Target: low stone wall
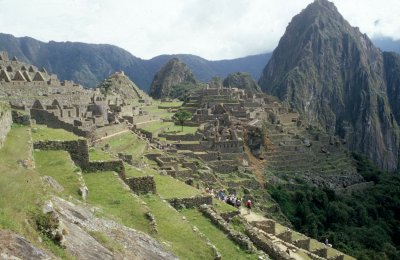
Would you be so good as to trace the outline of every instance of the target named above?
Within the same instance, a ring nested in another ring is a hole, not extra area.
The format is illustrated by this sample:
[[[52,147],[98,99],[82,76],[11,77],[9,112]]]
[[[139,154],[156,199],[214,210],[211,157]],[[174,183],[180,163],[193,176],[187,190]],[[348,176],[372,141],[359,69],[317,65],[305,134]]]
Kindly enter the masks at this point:
[[[108,125],[98,128],[95,129],[93,133],[95,139],[99,139],[115,133],[121,132],[128,129],[128,126],[124,123],[120,123],[122,124],[118,124]]]
[[[309,238],[305,239],[302,239],[294,241],[293,244],[298,247],[305,250],[310,251],[311,245],[311,239]]]
[[[205,162],[214,161],[218,159],[218,152],[209,152],[207,153],[195,154],[196,157],[204,161]]]
[[[221,173],[229,173],[234,172],[238,170],[238,167],[234,161],[215,161],[217,162],[210,163],[210,167],[215,171]]]
[[[11,110],[9,105],[6,103],[0,102],[0,148],[2,147],[5,141],[6,137],[9,132],[11,128],[12,120]]]
[[[251,240],[257,248],[263,251],[269,255],[272,259],[283,260],[290,260],[292,259],[289,254],[281,250],[278,246],[274,245],[272,241],[268,239],[264,236],[255,228],[248,224],[245,227],[245,231],[247,235]]]
[[[152,193],[155,194],[156,192],[156,184],[153,176],[144,176],[142,177],[138,177],[130,178],[126,179],[126,182],[132,191],[139,195],[142,194]]]
[[[18,111],[14,110],[12,110],[12,121],[15,123],[28,126],[29,125],[31,124],[30,119],[31,119],[30,115],[24,114]]]
[[[53,114],[45,110],[35,109],[31,109],[30,112],[31,118],[35,120],[37,124],[43,124],[51,128],[54,128],[63,129],[67,131],[71,132],[79,136],[86,137],[90,136],[90,131],[88,131],[82,130],[72,124],[62,121],[56,116]]]
[[[240,233],[235,230],[219,215],[208,205],[202,205],[198,208],[202,213],[202,214],[208,218],[232,240],[245,250],[249,251],[253,251],[253,245],[251,241],[250,241],[248,237]]]
[[[184,150],[199,151],[203,151],[205,150],[203,146],[199,143],[199,144],[178,143],[174,145],[176,146],[175,147],[179,150]]]
[[[227,221],[229,221],[234,217],[240,215],[240,211],[236,210],[238,211],[233,211],[222,213],[220,214],[223,219]]]
[[[212,203],[212,196],[206,195],[208,196],[197,196],[186,198],[176,198],[170,199],[168,200],[171,205],[175,208],[177,209],[188,208],[195,208],[200,206],[204,204],[211,205]]]
[[[251,224],[260,229],[269,234],[275,235],[276,229],[275,230],[276,224],[276,222],[271,220],[266,220],[268,221],[260,221],[252,222]]]
[[[121,179],[125,181],[126,180],[125,175],[125,168],[122,160],[114,160],[110,161],[90,161],[86,167],[85,166],[83,170],[92,172],[101,171],[113,171],[118,173]]]
[[[197,134],[187,134],[183,135],[165,134],[160,134],[159,137],[164,137],[167,139],[165,140],[174,141],[199,141],[201,138],[201,136]]]
[[[34,149],[47,150],[64,150],[70,153],[71,159],[79,166],[84,169],[86,168],[89,162],[88,147],[87,140],[83,140],[61,141],[39,141],[34,143],[33,146]]]

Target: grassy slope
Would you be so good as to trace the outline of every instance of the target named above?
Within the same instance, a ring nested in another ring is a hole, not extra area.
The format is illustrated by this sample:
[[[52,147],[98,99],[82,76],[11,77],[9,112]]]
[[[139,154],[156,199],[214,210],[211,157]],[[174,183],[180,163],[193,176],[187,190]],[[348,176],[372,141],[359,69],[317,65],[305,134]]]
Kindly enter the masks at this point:
[[[185,220],[184,220],[182,215],[174,209],[166,202],[156,195],[147,195],[142,197],[149,207],[154,215],[158,226],[158,233],[155,237],[169,245],[168,249],[172,250],[176,255],[182,259],[213,259],[213,253],[211,249],[199,235],[192,230],[192,226]]]
[[[257,255],[253,254],[249,254],[240,249],[240,247],[231,240],[217,227],[211,222],[211,220],[205,217],[196,209],[189,209],[182,212],[186,217],[190,223],[194,225],[204,234],[210,239],[211,243],[215,245],[222,256],[222,259],[257,259]]]
[[[84,179],[89,190],[89,194],[87,202],[93,205],[100,207],[106,215],[113,216],[119,222],[125,225],[149,234],[150,230],[149,222],[148,222],[145,217],[146,210],[139,199],[134,197],[134,195],[128,190],[123,187],[123,185],[118,178],[113,172],[98,172],[96,173],[88,173],[84,174]]]
[[[37,169],[42,176],[46,175],[50,176],[56,180],[60,184],[64,187],[64,191],[61,193],[67,196],[71,195],[73,198],[80,199],[78,192],[80,185],[78,180],[78,176],[76,172],[80,170],[77,168],[71,160],[68,152],[64,151],[35,151],[34,154]]]
[[[105,146],[105,144],[109,144],[109,148],[110,152],[115,153],[113,154],[123,153],[132,155],[134,161],[138,161],[145,151],[146,143],[142,140],[132,133],[125,133],[109,138],[105,139],[95,144],[96,148]]]
[[[56,129],[48,128],[47,126],[43,125],[34,125],[32,128],[32,136],[33,140],[37,141],[54,140],[60,140],[67,141],[80,139],[80,137],[70,132],[68,132],[62,129]]]
[[[31,157],[30,150],[30,145],[31,132],[29,127],[18,126],[14,125],[7,137],[5,145],[0,151],[0,229],[10,229],[23,236],[37,246],[46,248],[63,259],[74,259],[63,250],[50,241],[45,239],[35,228],[35,221],[34,214],[40,211],[39,207],[48,197],[45,192],[39,174],[36,170],[26,169],[18,165],[18,160],[25,160]],[[42,237],[43,243],[38,243],[38,237]]]

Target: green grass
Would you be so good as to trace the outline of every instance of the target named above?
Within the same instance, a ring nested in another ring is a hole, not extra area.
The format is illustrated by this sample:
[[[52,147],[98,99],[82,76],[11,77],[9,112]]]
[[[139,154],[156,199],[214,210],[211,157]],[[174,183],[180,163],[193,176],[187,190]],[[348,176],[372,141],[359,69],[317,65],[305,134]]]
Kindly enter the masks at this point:
[[[168,130],[166,129],[170,128],[174,126],[174,123],[170,122],[152,122],[150,123],[142,124],[137,127],[139,128],[152,133],[155,134],[162,132],[163,129]]]
[[[31,158],[31,144],[29,144],[31,136],[30,127],[13,125],[12,129],[8,135],[5,143],[0,152],[0,229],[9,229],[23,236],[34,244],[40,248],[46,248],[59,257],[63,259],[74,259],[61,248],[41,235],[36,229],[34,213],[40,211],[40,206],[48,197],[43,190],[43,185],[37,170],[23,168],[19,165],[18,161]],[[43,243],[38,243],[38,237],[42,237]]]
[[[159,118],[166,119],[170,119],[173,115],[175,113],[169,112],[168,113],[168,109],[160,109],[157,104],[153,106],[148,106],[142,107],[145,112],[146,110],[149,114],[154,115]]]
[[[163,197],[168,199],[169,198],[182,198],[194,196],[203,194],[201,192],[201,191],[193,187],[188,185],[183,182],[173,178],[169,176],[163,176],[155,173],[154,177],[157,187],[157,192]]]
[[[95,149],[91,148],[89,151],[89,160],[92,161],[104,161],[115,160],[116,158],[105,152],[101,150],[97,149]]]
[[[42,176],[49,176],[55,179],[58,183],[64,187],[63,195],[70,195],[78,199],[80,198],[78,192],[80,185],[76,171],[80,171],[71,160],[68,152],[64,151],[35,151],[34,154],[37,169]]]
[[[139,199],[134,197],[131,191],[124,188],[118,176],[115,176],[113,172],[98,172],[94,173],[87,173],[83,175],[87,186],[89,190],[89,195],[87,199],[87,202],[93,205],[100,207],[107,216],[113,218],[120,223],[132,228],[142,231],[146,233],[150,233],[150,226],[148,221],[145,216],[146,210]]]
[[[190,126],[184,126],[182,132],[182,127],[179,125],[174,125],[165,130],[165,133],[172,133],[180,135],[187,134],[193,134],[197,132],[198,127]]]
[[[183,102],[181,101],[174,101],[172,102],[160,102],[158,106],[160,109],[167,108],[178,108],[182,106]]]
[[[186,216],[190,223],[196,226],[200,231],[207,236],[211,243],[215,245],[222,256],[222,259],[256,259],[259,257],[255,254],[251,254],[244,251],[240,249],[240,247],[231,240],[207,218],[202,215],[197,209],[187,209],[182,211],[182,214]]]
[[[48,128],[47,126],[43,125],[34,125],[32,128],[32,137],[34,141],[58,140],[67,141],[76,140],[82,138],[72,133],[62,129],[58,129]]]
[[[156,195],[146,195],[141,197],[146,203],[155,217],[158,227],[158,233],[154,236],[159,240],[168,244],[167,248],[177,255],[180,259],[213,259],[213,253],[211,249],[199,235],[192,230],[192,227],[189,223],[182,219],[183,215],[173,209],[164,201]]]
[[[132,133],[125,133],[101,141],[96,143],[96,147],[103,147],[108,143],[110,151],[116,154],[121,153],[129,154],[133,156],[133,160],[135,161],[139,160],[144,153],[146,146],[146,142],[140,139]]]
[[[237,211],[238,209],[228,204],[223,201],[221,201],[215,198],[213,198],[213,206],[219,214],[220,213],[224,213],[233,211]]]
[[[127,178],[132,177],[139,177],[146,176],[147,174],[141,171],[140,171],[133,167],[127,164],[125,164],[125,170],[126,170],[125,174]]]

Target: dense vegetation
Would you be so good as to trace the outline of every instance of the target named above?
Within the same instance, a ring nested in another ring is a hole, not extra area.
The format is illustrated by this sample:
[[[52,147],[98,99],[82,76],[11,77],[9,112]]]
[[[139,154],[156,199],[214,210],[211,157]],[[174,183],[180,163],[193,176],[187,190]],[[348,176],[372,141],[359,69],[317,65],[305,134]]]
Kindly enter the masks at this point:
[[[357,155],[353,155],[357,161],[358,170],[367,181],[372,181],[376,184],[363,192],[346,195],[337,195],[332,190],[313,187],[303,184],[295,187],[279,186],[271,187],[271,195],[279,204],[282,210],[298,231],[309,235],[323,241],[328,238],[335,248],[361,259],[400,259],[400,175],[396,173],[388,173],[380,171],[366,159]]]

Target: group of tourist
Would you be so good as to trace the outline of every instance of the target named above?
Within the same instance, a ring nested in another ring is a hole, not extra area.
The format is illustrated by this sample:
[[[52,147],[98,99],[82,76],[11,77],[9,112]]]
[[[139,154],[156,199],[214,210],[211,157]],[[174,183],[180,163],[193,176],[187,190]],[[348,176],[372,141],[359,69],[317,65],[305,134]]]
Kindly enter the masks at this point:
[[[236,197],[236,194],[232,193],[231,194],[227,194],[226,190],[222,189],[215,192],[214,189],[206,188],[205,191],[206,193],[210,194],[214,197],[230,205],[239,209],[241,207],[242,203],[242,199],[238,197]],[[245,203],[245,207],[247,208],[247,213],[250,214],[250,211],[252,207],[252,203],[251,200],[247,200]]]

